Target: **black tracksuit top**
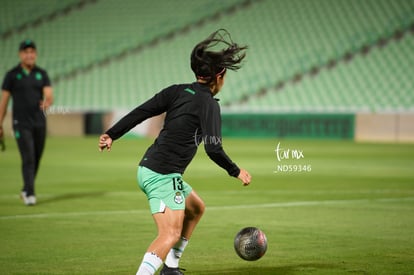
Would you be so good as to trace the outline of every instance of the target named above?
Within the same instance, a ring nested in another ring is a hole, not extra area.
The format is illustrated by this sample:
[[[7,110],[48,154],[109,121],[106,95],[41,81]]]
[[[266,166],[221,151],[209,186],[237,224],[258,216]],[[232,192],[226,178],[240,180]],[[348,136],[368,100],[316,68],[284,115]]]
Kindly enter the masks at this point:
[[[47,86],[51,86],[50,80],[46,71],[38,66],[34,66],[30,73],[25,72],[25,71],[20,64],[8,71],[3,81],[2,90],[10,91],[13,101],[13,125],[27,127],[40,126],[44,127],[46,124],[46,119],[44,113],[40,107],[40,103],[43,99],[43,88]]]
[[[195,155],[199,144],[204,143],[205,150],[209,157],[218,165],[227,171],[229,175],[236,177],[240,174],[240,170],[236,164],[234,164],[224,151],[222,146],[221,127],[221,117],[219,104],[213,97],[209,87],[196,83],[188,84],[173,85],[166,88],[144,103],[133,110],[119,121],[111,128],[106,133],[114,140],[119,138],[141,122],[149,118],[166,112],[166,116],[163,128],[155,141],[147,150],[139,164],[161,174],[178,173],[183,174],[185,170]]]

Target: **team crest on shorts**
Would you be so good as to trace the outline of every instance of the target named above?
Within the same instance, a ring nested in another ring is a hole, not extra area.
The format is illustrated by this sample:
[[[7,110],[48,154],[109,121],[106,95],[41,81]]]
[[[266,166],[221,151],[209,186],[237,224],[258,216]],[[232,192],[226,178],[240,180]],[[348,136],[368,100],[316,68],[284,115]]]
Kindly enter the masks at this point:
[[[181,193],[180,192],[176,192],[175,194],[175,198],[174,199],[175,203],[179,204],[183,203],[184,199],[183,201],[183,197]]]

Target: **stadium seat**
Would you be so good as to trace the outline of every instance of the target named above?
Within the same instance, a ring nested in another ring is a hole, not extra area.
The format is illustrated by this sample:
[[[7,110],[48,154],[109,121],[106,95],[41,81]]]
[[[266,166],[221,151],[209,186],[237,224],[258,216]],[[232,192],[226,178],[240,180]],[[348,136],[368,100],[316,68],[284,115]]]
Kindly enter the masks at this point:
[[[249,47],[244,67],[239,72],[229,72],[225,88],[219,96],[224,109],[250,108],[258,110],[292,111],[309,110],[326,112],[335,110],[348,111],[356,110],[403,109],[412,108],[413,101],[410,90],[414,84],[409,80],[413,62],[412,36],[408,31],[414,21],[414,2],[401,0],[333,1],[327,0],[305,1],[298,0],[286,1],[263,0],[246,2],[242,0],[222,1],[193,1],[189,0],[165,1],[164,5],[152,5],[151,1],[127,1],[102,0],[53,21],[17,35],[0,43],[0,51],[13,52],[20,40],[29,36],[38,41],[40,54],[38,63],[50,71],[52,78],[62,76],[55,84],[57,93],[56,102],[69,108],[84,110],[110,110],[116,108],[131,108],[154,94],[167,85],[194,80],[189,64],[189,56],[195,42],[199,41],[218,28],[227,28],[232,34],[234,40]],[[11,67],[16,61],[16,56],[6,55],[4,64]],[[396,30],[406,35],[399,39],[392,38]]]

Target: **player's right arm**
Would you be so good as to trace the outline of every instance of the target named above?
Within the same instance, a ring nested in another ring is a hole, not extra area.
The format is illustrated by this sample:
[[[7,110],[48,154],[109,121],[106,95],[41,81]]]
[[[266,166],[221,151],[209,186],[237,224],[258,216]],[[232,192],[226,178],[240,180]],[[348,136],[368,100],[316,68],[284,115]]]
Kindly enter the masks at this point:
[[[110,149],[113,141],[121,137],[131,129],[145,120],[151,117],[164,113],[167,109],[173,95],[174,88],[171,86],[158,93],[150,99],[133,110],[122,118],[114,125],[102,135],[100,136],[99,143],[99,148],[101,152],[105,148]]]
[[[6,114],[7,112],[7,108],[10,97],[10,92],[6,90],[2,90],[0,102],[0,138],[2,138],[4,134],[3,126],[3,122]]]
[[[109,152],[111,149],[112,143],[113,141],[111,137],[107,134],[102,134],[99,139],[99,149],[101,152],[106,148]]]

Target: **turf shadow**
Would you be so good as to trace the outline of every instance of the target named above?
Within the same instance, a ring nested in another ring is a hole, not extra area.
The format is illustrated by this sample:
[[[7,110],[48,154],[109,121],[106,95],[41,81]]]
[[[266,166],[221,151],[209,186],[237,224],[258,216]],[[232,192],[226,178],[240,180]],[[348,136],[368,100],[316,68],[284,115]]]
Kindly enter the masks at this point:
[[[300,264],[294,265],[289,265],[269,267],[247,267],[235,268],[217,269],[208,271],[194,270],[189,270],[184,274],[210,275],[214,274],[227,275],[225,274],[234,275],[274,275],[299,274],[306,273],[318,272],[318,270],[337,270],[342,268],[337,265],[332,264],[320,263],[304,263]]]
[[[38,200],[37,204],[45,204],[52,203],[60,201],[87,198],[94,198],[103,196],[107,193],[105,192],[84,192],[80,193],[70,193],[58,195],[51,197]]]

